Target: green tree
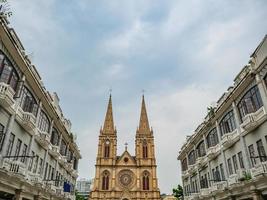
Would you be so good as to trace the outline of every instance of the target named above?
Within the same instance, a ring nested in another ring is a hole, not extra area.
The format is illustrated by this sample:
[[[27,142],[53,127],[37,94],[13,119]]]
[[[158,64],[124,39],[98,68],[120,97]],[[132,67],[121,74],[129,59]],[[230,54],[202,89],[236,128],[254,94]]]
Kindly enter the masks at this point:
[[[75,197],[77,197],[74,199],[79,200],[85,200],[85,198],[83,196],[79,195],[78,191],[76,189],[75,193]]]
[[[174,197],[177,197],[175,198],[179,199],[183,200],[183,189],[181,185],[178,185],[177,188],[173,188],[173,193]]]

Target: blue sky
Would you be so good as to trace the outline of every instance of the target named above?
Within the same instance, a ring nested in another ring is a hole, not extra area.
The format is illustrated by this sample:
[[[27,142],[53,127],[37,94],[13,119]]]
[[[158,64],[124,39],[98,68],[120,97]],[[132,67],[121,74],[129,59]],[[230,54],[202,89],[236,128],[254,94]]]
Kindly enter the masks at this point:
[[[71,119],[83,157],[80,163],[79,172],[81,178],[94,178],[94,168],[99,130],[103,123],[110,87],[112,90],[115,122],[118,130],[118,154],[122,153],[126,140],[129,144],[130,153],[134,154],[134,137],[139,118],[142,91],[144,88],[150,123],[154,128],[158,169],[159,186],[162,192],[171,193],[171,188],[180,183],[180,167],[177,158],[178,152],[187,135],[192,134],[195,129],[205,116],[207,106],[216,101],[232,82],[235,76],[248,61],[251,54],[267,32],[267,3],[263,0],[246,0],[240,1],[220,0],[216,1],[210,0],[203,1],[175,0],[162,1],[156,0],[67,0],[63,1],[57,0],[10,0],[13,15],[10,20],[31,58],[41,75],[48,91],[56,91],[61,99],[60,103],[66,117]]]

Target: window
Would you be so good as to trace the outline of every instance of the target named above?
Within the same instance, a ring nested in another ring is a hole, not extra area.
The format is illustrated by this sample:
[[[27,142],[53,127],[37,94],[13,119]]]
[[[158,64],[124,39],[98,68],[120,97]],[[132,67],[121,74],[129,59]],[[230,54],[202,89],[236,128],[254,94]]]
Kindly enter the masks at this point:
[[[184,158],[182,161],[182,165],[181,163],[182,167],[182,171],[186,171],[188,169],[187,162],[187,158]]]
[[[238,105],[238,107],[240,114],[241,118],[242,118],[246,115],[250,113],[252,113],[258,110],[263,104],[262,105],[262,100],[260,95],[259,90],[257,86],[254,86],[243,96]]]
[[[22,142],[19,138],[17,141],[17,143],[15,149],[15,154],[13,155],[17,157],[14,157],[14,160],[18,160],[18,156],[21,156],[19,155],[20,153]]]
[[[237,159],[236,155],[233,155],[232,157],[235,174],[237,172],[238,168]]]
[[[264,78],[264,81],[267,88],[267,73]]]
[[[34,114],[35,117],[37,114],[38,107],[37,102],[31,92],[25,87],[23,87],[21,95],[21,100],[20,105],[23,110],[23,111],[28,112]]]
[[[58,146],[59,144],[60,137],[58,131],[54,128],[53,128],[50,142],[51,142],[52,145]]]
[[[44,111],[41,111],[39,118],[38,125],[39,130],[44,132],[49,133],[50,123],[48,118]]]
[[[21,162],[24,163],[26,162],[26,155],[28,147],[25,143],[23,146],[22,152],[22,156],[23,156],[25,157],[21,157]]]
[[[145,142],[144,140],[142,148],[143,154],[143,158],[147,158],[148,156],[148,148],[146,140]]]
[[[217,182],[221,181],[220,174],[218,167],[214,168],[216,169],[212,169],[213,178],[215,182]]]
[[[239,164],[241,169],[244,169],[245,168],[244,165],[242,152],[239,152],[238,154]]]
[[[232,110],[226,114],[221,121],[219,125],[220,126],[221,136],[223,136],[223,135],[231,132],[235,130],[236,128],[235,120],[233,110]]]
[[[201,141],[198,145],[196,149],[197,149],[197,153],[198,157],[202,157],[206,155],[205,146],[204,141]]]
[[[232,163],[230,157],[227,161],[228,165],[229,174],[232,175],[233,173]]]
[[[32,158],[31,156],[28,169],[30,172],[32,170],[33,162],[35,154],[32,150],[31,154]]]
[[[109,158],[110,156],[110,141],[108,140],[106,140],[104,144],[104,158]]]
[[[109,190],[109,173],[110,172],[106,171],[103,173],[102,182],[102,190]]]
[[[196,160],[195,155],[195,151],[193,150],[189,153],[188,157],[189,165],[191,165],[195,164]]]
[[[54,174],[55,170],[52,166],[51,175],[50,179],[53,180],[54,180]]]
[[[208,134],[206,140],[207,138],[207,142],[208,148],[213,146],[217,145],[219,141],[218,142],[218,137],[216,128],[213,128]]]
[[[11,156],[12,151],[14,142],[15,136],[12,132],[11,134],[8,142],[7,152],[6,153],[7,156]]]
[[[149,173],[148,172],[144,172],[143,176],[142,180],[143,178],[143,190],[149,190]]]
[[[73,169],[77,170],[78,166],[78,162],[75,156],[73,159]]]
[[[47,179],[50,180],[51,174],[51,170],[52,166],[50,164],[49,166],[48,175]]]
[[[67,150],[66,142],[62,139],[61,143],[60,152],[61,155],[64,156],[66,155],[66,148]]]
[[[4,131],[4,127],[0,122],[0,152],[1,152],[3,145],[5,137]]]
[[[43,165],[42,167],[43,163],[43,159],[41,157],[40,160],[38,170],[38,174],[41,174],[42,173],[42,169]]]
[[[39,158],[38,154],[37,156],[36,154],[35,161],[33,169],[33,173],[36,173],[37,171],[38,164]]]
[[[18,74],[15,69],[14,67],[9,60],[3,53],[4,52],[0,51],[0,82],[3,82],[10,85],[13,89],[15,92],[17,87],[19,78]]]
[[[208,188],[208,182],[206,173],[203,177],[203,174],[200,179],[200,186],[201,190],[203,188]]]
[[[255,156],[255,153],[254,148],[252,143],[249,147],[248,145],[248,148],[250,156],[251,162],[253,167],[257,164]]]
[[[256,142],[257,146],[258,154],[261,162],[263,162],[267,160],[267,159],[264,147],[261,139]]]
[[[220,169],[222,181],[226,180],[225,179],[224,171],[223,164],[220,164]]]

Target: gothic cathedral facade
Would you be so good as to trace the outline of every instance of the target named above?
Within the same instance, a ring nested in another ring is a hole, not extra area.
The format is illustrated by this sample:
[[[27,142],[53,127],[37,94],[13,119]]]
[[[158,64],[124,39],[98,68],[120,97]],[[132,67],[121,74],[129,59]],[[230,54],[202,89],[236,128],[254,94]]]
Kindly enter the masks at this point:
[[[117,132],[113,122],[112,100],[110,96],[104,124],[103,128],[101,128],[99,138],[98,151],[96,161],[96,172],[92,190],[89,199],[92,200],[98,200],[102,199],[111,200],[160,200],[160,191],[158,187],[158,181],[156,173],[156,164],[155,153],[154,138],[152,128],[150,128],[145,104],[144,95],[142,101],[140,121],[139,126],[136,132],[135,145],[135,156],[133,156],[128,152],[126,147],[122,155],[117,156]]]

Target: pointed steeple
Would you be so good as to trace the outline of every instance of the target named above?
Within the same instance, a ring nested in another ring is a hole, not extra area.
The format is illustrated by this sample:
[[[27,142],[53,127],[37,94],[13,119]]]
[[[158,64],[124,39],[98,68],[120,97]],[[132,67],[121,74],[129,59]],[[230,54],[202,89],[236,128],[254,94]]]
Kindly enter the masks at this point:
[[[114,134],[116,133],[116,129],[115,129],[113,117],[112,104],[112,98],[111,94],[110,94],[107,110],[104,123],[104,126],[101,132],[104,134]]]
[[[147,113],[146,108],[144,95],[143,94],[142,99],[141,112],[139,126],[137,132],[137,133],[142,134],[150,134],[150,129]]]

